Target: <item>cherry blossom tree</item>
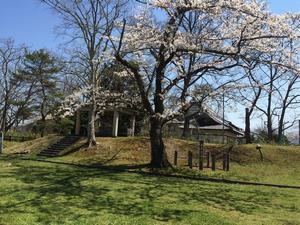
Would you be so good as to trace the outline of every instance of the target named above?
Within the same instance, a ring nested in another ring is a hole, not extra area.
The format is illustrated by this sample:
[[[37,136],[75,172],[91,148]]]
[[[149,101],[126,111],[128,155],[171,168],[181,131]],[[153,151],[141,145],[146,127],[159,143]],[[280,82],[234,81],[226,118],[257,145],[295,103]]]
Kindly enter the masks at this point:
[[[86,88],[92,92],[86,97],[90,98],[90,105],[88,127],[88,140],[89,146],[96,145],[95,130],[95,122],[97,111],[97,103],[96,99],[97,91],[100,86],[100,79],[102,72],[106,67],[107,58],[104,56],[109,55],[109,42],[107,38],[113,31],[115,27],[115,22],[122,14],[126,0],[39,0],[43,3],[47,5],[59,15],[63,22],[60,31],[69,38],[68,43],[73,45],[73,51],[69,67],[71,70],[67,73],[74,75],[74,79],[80,80],[80,88]]]
[[[244,60],[269,63],[292,68],[297,68],[296,64],[289,60],[290,50],[278,45],[277,40],[281,39],[294,40],[298,38],[299,15],[288,14],[280,16],[274,15],[268,12],[266,4],[262,1],[250,0],[180,0],[176,1],[162,0],[151,0],[146,2],[138,1],[141,3],[133,18],[120,23],[120,35],[111,37],[115,52],[116,59],[129,70],[135,78],[143,104],[150,118],[151,160],[151,167],[169,167],[163,139],[162,129],[165,123],[184,112],[189,105],[191,99],[186,97],[197,82],[192,81],[208,74],[225,70],[232,71],[243,64]],[[257,56],[264,53],[277,52],[282,52],[283,58],[279,61],[265,59]],[[166,107],[168,100],[175,93],[183,97],[172,107]],[[184,22],[191,16],[197,17],[192,24]],[[194,60],[189,64],[191,57],[202,60]],[[139,64],[130,64],[131,59]],[[185,29],[189,24],[191,29]],[[189,66],[189,70],[183,70]]]

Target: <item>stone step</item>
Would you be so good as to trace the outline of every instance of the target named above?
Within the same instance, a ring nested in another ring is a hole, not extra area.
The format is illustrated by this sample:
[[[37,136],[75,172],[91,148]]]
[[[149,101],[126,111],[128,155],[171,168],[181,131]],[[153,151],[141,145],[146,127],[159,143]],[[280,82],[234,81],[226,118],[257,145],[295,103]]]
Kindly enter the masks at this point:
[[[59,144],[51,145],[54,147],[67,147],[72,145],[74,143],[70,144]]]
[[[49,147],[45,150],[57,149],[58,150],[62,150],[67,148],[65,147],[60,147],[56,146],[58,147],[52,146]],[[69,147],[69,146],[68,145],[68,147]]]
[[[40,156],[44,156],[53,157],[58,156],[60,152],[61,152],[75,143],[81,138],[77,136],[68,136],[70,137],[65,137],[60,140],[56,143],[50,146],[46,149],[42,150],[39,154],[36,155]]]
[[[57,150],[49,149],[51,150],[46,150],[41,152],[49,152],[60,153],[61,151],[62,150]]]
[[[56,157],[58,155],[54,154],[38,154],[38,156],[52,157]]]
[[[43,151],[45,152],[40,152],[40,154],[58,154],[60,152],[47,151]]]

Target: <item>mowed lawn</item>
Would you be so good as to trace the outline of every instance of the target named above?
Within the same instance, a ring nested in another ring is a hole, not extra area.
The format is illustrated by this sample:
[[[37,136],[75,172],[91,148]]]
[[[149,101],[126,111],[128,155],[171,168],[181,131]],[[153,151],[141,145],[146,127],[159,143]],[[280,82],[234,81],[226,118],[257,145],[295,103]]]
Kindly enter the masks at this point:
[[[112,171],[101,169],[92,169],[54,163],[40,162],[32,160],[26,160],[10,156],[0,156],[0,225],[67,224],[117,224],[140,225],[147,224],[151,225],[160,224],[199,224],[216,225],[220,224],[227,225],[231,224],[254,225],[258,224],[273,225],[295,225],[300,224],[300,190],[250,186],[246,186],[195,181],[184,179],[153,176],[134,173]]]

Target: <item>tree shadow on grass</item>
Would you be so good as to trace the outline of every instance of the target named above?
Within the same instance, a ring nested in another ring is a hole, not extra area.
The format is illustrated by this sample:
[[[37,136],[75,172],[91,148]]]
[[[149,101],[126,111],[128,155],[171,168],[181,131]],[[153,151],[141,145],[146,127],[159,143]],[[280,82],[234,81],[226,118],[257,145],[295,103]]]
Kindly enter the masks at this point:
[[[269,212],[276,207],[280,208],[282,205],[273,205],[272,198],[293,198],[295,195],[282,191],[271,191],[265,188],[238,187],[233,185],[203,182],[172,178],[149,176],[107,169],[75,167],[54,163],[22,161],[13,161],[14,166],[4,177],[14,177],[19,185],[13,185],[8,189],[0,189],[0,199],[8,197],[11,201],[2,205],[0,200],[0,214],[27,213],[36,212],[38,222],[44,224],[62,224],[66,221],[75,221],[100,216],[106,213],[116,216],[145,217],[153,221],[169,222],[176,221],[186,221],[193,215],[206,213],[205,206],[217,208],[228,212],[233,210],[243,214],[253,214],[257,212]],[[298,209],[286,207],[286,211]]]

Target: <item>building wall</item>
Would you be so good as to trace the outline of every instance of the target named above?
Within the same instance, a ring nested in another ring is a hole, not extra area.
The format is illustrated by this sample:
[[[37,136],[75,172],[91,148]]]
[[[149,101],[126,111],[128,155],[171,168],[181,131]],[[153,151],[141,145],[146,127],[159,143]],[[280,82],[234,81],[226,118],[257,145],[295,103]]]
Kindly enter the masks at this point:
[[[188,138],[190,139],[197,140],[204,140],[206,144],[207,143],[223,143],[223,131],[221,130],[205,130],[189,129],[189,134]],[[165,130],[164,131],[165,136],[168,137],[175,137],[180,138],[182,135],[183,130],[181,127],[180,129],[178,124],[168,124]],[[237,143],[238,141],[237,135],[232,132],[228,130],[224,130],[224,142],[227,143]]]

